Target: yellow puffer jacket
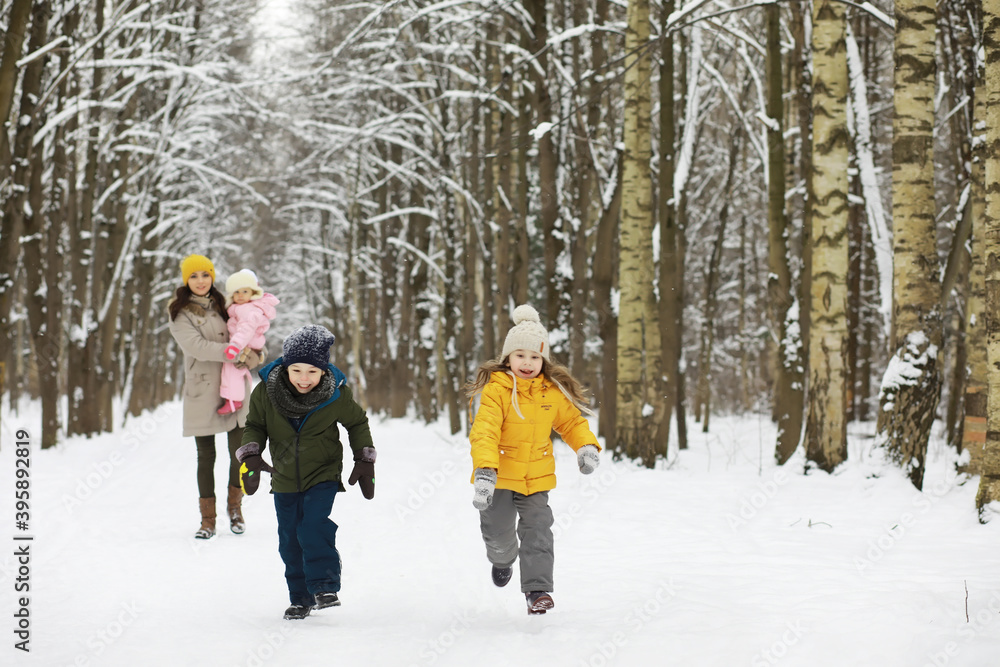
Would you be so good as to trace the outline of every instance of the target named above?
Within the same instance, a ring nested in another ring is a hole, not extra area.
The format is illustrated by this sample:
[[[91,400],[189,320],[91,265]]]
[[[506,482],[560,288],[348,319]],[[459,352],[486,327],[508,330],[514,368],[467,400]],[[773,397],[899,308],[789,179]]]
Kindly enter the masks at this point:
[[[556,486],[555,465],[552,450],[551,432],[555,429],[574,451],[587,444],[592,444],[600,448],[596,438],[580,411],[555,383],[540,375],[530,380],[517,380],[510,373],[494,372],[481,394],[481,402],[470,433],[471,450],[474,467],[498,469],[497,489],[508,489],[525,495],[552,489]],[[517,407],[513,404],[515,384]]]

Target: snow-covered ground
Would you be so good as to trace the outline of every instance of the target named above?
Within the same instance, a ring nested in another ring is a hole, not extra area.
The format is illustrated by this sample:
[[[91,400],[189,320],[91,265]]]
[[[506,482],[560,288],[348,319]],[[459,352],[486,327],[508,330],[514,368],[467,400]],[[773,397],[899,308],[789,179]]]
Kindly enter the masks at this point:
[[[556,518],[556,608],[544,616],[528,617],[516,581],[502,590],[492,586],[472,499],[467,442],[440,424],[429,426],[406,420],[371,420],[379,455],[376,499],[366,502],[356,487],[336,499],[332,516],[340,527],[338,545],[344,561],[342,605],[296,622],[280,618],[287,603],[271,497],[263,491],[245,501],[247,533],[237,537],[225,529],[207,543],[191,537],[199,524],[193,439],[180,437],[180,405],[173,402],[128,423],[115,434],[71,441],[45,453],[30,445],[30,522],[26,532],[15,527],[16,429],[37,434],[38,413],[31,404],[14,416],[4,408],[0,430],[0,510],[7,543],[0,551],[1,665],[90,666],[271,666],[336,665],[366,667],[429,665],[685,666],[994,666],[1000,661],[1000,522],[980,526],[973,506],[977,481],[955,476],[953,455],[934,440],[923,494],[897,475],[871,478],[862,429],[851,437],[851,461],[833,474],[802,474],[800,459],[780,470],[771,461],[774,428],[764,417],[714,418],[708,435],[691,425],[691,447],[652,471],[604,455],[597,473],[581,477],[569,447],[557,447],[559,486],[550,495]],[[28,597],[29,654],[17,649],[22,597]],[[221,436],[216,482],[222,494],[226,465]],[[27,546],[26,565],[15,553]]]

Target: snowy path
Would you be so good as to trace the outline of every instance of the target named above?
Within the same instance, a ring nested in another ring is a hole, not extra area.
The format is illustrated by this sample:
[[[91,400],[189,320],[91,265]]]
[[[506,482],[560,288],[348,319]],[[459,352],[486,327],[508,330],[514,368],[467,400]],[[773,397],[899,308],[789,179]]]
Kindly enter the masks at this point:
[[[852,441],[852,461],[834,476],[778,470],[769,461],[773,429],[755,418],[715,419],[710,435],[692,429],[692,448],[654,472],[602,457],[602,466],[592,477],[579,476],[571,450],[557,446],[559,487],[550,495],[556,516],[556,608],[545,617],[528,617],[515,582],[503,590],[492,587],[472,503],[467,443],[441,426],[373,419],[373,434],[379,453],[376,500],[367,503],[355,487],[336,499],[333,514],[344,564],[343,605],[295,622],[281,620],[287,602],[270,495],[260,492],[245,503],[248,531],[240,537],[225,530],[208,543],[191,538],[198,524],[193,441],[179,437],[179,404],[169,404],[112,434],[31,455],[30,654],[17,650],[16,549],[13,501],[14,427],[35,429],[32,414],[3,415],[0,515],[9,527],[0,563],[5,645],[0,648],[0,665],[89,666],[169,665],[406,667],[412,665],[675,665],[687,667],[786,665],[818,666],[989,667],[1000,663],[1000,524],[978,525],[973,508],[976,480],[957,486],[951,458],[937,450],[923,495],[896,478],[869,479],[855,461],[861,445]],[[223,479],[225,464],[220,455],[216,480]]]

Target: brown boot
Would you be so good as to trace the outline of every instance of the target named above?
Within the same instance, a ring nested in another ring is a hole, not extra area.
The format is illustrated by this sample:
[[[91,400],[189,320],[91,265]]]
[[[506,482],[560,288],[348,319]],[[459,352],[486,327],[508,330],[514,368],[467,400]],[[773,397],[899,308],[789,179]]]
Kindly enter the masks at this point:
[[[228,488],[227,513],[230,520],[232,533],[241,534],[245,531],[245,523],[241,511],[241,500],[243,496],[242,488],[230,486]]]
[[[216,517],[216,500],[214,496],[209,498],[199,498],[199,502],[202,520],[201,526],[194,536],[199,539],[209,539],[215,535]]]

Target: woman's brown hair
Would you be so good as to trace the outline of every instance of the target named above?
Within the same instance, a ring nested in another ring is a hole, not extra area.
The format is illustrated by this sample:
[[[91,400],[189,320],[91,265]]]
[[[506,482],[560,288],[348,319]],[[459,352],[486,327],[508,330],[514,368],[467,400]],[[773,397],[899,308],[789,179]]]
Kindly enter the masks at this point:
[[[572,376],[568,368],[559,362],[543,358],[540,374],[559,385],[570,400],[582,411],[589,414],[593,414],[583,386]],[[500,360],[491,360],[482,364],[477,371],[476,378],[465,385],[465,389],[468,396],[472,397],[483,389],[489,381],[493,372],[506,372],[510,369],[508,358]]]
[[[186,283],[178,287],[173,298],[168,305],[168,310],[171,321],[175,320],[180,311],[190,303],[191,299],[194,295]],[[208,296],[214,304],[216,309],[220,314],[225,322],[229,317],[225,304],[225,298],[221,292],[213,284],[209,291]]]

